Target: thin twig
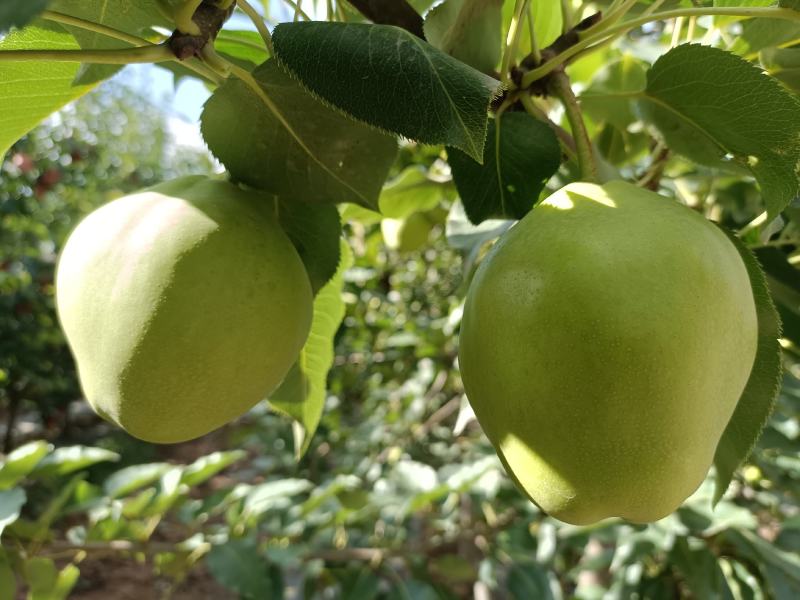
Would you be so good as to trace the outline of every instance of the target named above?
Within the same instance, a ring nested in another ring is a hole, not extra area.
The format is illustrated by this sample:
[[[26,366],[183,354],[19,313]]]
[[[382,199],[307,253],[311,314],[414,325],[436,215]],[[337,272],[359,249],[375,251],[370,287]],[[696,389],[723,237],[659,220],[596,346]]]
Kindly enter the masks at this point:
[[[523,92],[518,98],[525,109],[530,115],[547,124],[552,129],[559,139],[562,150],[569,160],[577,163],[577,149],[574,137],[562,127],[557,124],[540,108],[535,103],[532,97],[527,93]]]
[[[47,20],[93,32],[109,38],[123,41],[137,47],[145,46],[150,42],[146,39],[131,35],[123,31],[80,18],[53,11],[44,11],[41,16]],[[224,80],[196,59],[181,62],[183,66],[218,86]]]
[[[140,37],[134,36],[120,30],[87,20],[76,17],[59,12],[46,10],[42,12],[40,16],[46,20],[92,32],[114,39],[120,40],[135,46],[141,46],[146,45],[149,41]]]
[[[25,62],[32,61],[71,62],[95,64],[114,64],[123,65],[137,63],[156,63],[173,61],[174,57],[169,48],[162,45],[152,45],[148,46],[119,49],[75,50],[71,49],[57,50],[6,50],[0,51],[0,62]]]
[[[563,103],[566,115],[571,127],[577,150],[577,157],[581,175],[584,181],[593,182],[597,181],[597,167],[591,143],[582,115],[578,101],[573,91],[568,77],[561,69],[553,73],[551,79],[551,90]]]
[[[238,6],[250,19],[261,36],[270,55],[274,55],[272,40],[270,32],[260,14],[245,0],[236,0]]]
[[[790,9],[770,7],[710,7],[706,8],[687,8],[671,10],[635,18],[629,20],[581,39],[579,43],[574,45],[550,59],[546,62],[524,74],[521,81],[521,87],[529,87],[536,81],[544,77],[585,49],[598,43],[605,41],[611,36],[620,36],[633,29],[650,22],[669,19],[684,16],[688,17],[710,15],[774,18],[793,21],[800,21],[800,12]]]

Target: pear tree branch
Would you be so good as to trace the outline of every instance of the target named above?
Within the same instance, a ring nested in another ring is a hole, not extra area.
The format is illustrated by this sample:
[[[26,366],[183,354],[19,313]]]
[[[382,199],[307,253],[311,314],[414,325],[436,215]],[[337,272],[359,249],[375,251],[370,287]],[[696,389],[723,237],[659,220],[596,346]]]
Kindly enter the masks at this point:
[[[423,18],[406,0],[348,0],[348,2],[367,18],[377,24],[394,25],[406,30],[420,38],[425,39],[423,28]]]

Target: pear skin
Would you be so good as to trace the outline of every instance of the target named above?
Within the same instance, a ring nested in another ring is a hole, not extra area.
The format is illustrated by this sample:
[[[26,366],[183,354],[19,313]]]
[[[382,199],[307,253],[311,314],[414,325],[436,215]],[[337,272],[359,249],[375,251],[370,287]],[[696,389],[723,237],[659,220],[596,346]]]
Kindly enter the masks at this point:
[[[138,438],[155,443],[174,443],[199,437],[243,414],[277,387],[298,356],[308,334],[312,315],[312,292],[308,277],[298,254],[276,220],[269,197],[243,190],[231,184],[202,177],[185,177],[109,202],[86,217],[71,234],[59,260],[56,281],[56,297],[59,319],[76,362],[83,391],[94,410]]]
[[[750,375],[756,353],[757,337],[756,309],[748,274],[738,251],[722,231],[694,211],[667,198],[618,180],[601,186],[583,183],[570,184],[537,206],[499,240],[478,269],[467,296],[461,328],[459,360],[466,393],[482,427],[517,485],[548,514],[567,523],[586,524],[618,516],[634,522],[653,522],[671,513],[700,485],[713,461],[715,450]]]

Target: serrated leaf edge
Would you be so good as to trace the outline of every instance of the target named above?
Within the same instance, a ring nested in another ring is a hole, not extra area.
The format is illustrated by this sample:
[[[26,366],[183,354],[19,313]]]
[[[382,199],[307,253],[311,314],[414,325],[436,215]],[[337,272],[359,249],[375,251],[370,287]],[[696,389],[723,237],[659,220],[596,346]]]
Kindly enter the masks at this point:
[[[306,92],[322,104],[352,121],[369,127],[386,135],[422,144],[428,146],[447,145],[461,150],[476,160],[479,164],[483,165],[483,151],[479,155],[471,153],[470,149],[461,144],[457,145],[444,142],[429,142],[411,138],[397,132],[392,131],[380,126],[358,118],[324,98],[308,87],[296,72],[286,63],[280,57],[276,51],[273,57],[284,71],[294,81]],[[488,111],[494,101],[501,97],[507,88],[503,82],[497,81],[497,85],[490,89],[490,98],[486,108],[487,116],[482,133],[482,145],[485,149],[488,125]],[[409,36],[416,45],[421,46],[420,40],[410,33],[400,28],[387,25]],[[444,54],[453,60],[459,60],[432,46],[435,50]],[[292,23],[282,23],[277,25],[275,29],[287,24]],[[476,70],[476,72],[486,77],[490,76]],[[374,27],[379,25],[368,24]],[[466,63],[461,63],[470,68]]]
[[[722,226],[715,223],[718,228],[730,239],[745,264],[756,304],[757,313],[769,313],[776,328],[776,336],[773,343],[769,335],[771,349],[770,354],[776,353],[778,357],[773,366],[764,362],[767,350],[762,334],[762,328],[769,328],[772,324],[766,324],[759,318],[758,323],[758,337],[756,354],[750,376],[737,404],[737,409],[749,386],[754,373],[759,365],[774,370],[774,381],[768,410],[759,426],[758,430],[746,452],[740,459],[734,471],[740,467],[749,457],[768,422],[771,415],[774,410],[781,384],[782,365],[780,355],[781,350],[778,341],[782,333],[782,323],[769,290],[764,270],[754,253],[734,234]],[[721,474],[717,468],[715,480],[715,488],[711,506],[716,506],[727,490],[732,479],[733,472],[728,475]],[[755,269],[754,274],[746,261],[745,256],[750,258]],[[730,424],[730,420],[720,439],[720,444]],[[762,298],[763,306],[758,306],[758,297]],[[716,450],[713,461],[716,467]],[[764,294],[755,294],[760,289]],[[731,420],[735,414],[735,408]]]

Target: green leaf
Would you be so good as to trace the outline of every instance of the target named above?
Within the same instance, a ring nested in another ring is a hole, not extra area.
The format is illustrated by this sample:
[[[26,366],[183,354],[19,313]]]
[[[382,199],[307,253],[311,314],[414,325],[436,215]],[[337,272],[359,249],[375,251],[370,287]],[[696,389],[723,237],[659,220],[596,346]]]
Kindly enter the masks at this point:
[[[290,201],[282,199],[279,206],[279,220],[282,227],[294,245],[305,267],[315,294],[334,276],[340,261],[340,241],[342,230],[338,211],[334,205],[312,205],[304,202]]]
[[[248,540],[238,540],[234,539],[218,546],[214,546],[206,558],[206,564],[209,571],[216,580],[224,586],[236,592],[244,599],[252,599],[267,600],[280,597],[275,591],[274,579],[280,580],[280,570],[276,571],[258,551],[255,543]]]
[[[0,4],[0,34],[13,27],[21,28],[28,23],[37,15],[46,8],[48,4],[51,0],[27,0],[23,2],[8,0]]]
[[[52,446],[46,442],[41,440],[28,443],[16,449],[7,455],[4,460],[0,463],[0,490],[12,488],[18,482],[30,473],[47,453],[52,450]]]
[[[481,163],[486,132],[489,103],[500,92],[500,82],[445,54],[406,31],[392,26],[341,23],[299,22],[279,24],[274,30],[273,41],[277,58],[310,90],[328,102],[356,118],[377,127],[429,144],[443,143],[461,149]]]
[[[561,151],[557,138],[549,126],[525,113],[503,113],[500,118],[490,122],[483,165],[479,164],[465,154],[457,150],[449,150],[448,159],[451,166],[455,183],[470,221],[475,224],[494,217],[520,219],[532,208],[549,178],[558,170],[561,159]]]
[[[82,472],[73,475],[66,485],[59,487],[57,493],[49,501],[46,507],[38,517],[35,523],[35,530],[32,536],[38,540],[43,540],[47,535],[50,529],[51,524],[61,515],[63,509],[73,496],[81,481],[86,478],[87,473]]]
[[[407,217],[416,212],[423,212],[435,208],[443,198],[443,183],[430,179],[425,169],[415,166],[410,166],[385,185],[379,199],[379,208],[382,215],[389,218],[400,219]]]
[[[0,491],[0,537],[5,527],[16,521],[20,514],[20,510],[25,503],[27,498],[23,489],[15,488],[10,490]]]
[[[778,340],[780,336],[780,320],[769,294],[764,274],[757,260],[738,238],[726,231],[739,252],[748,271],[755,301],[758,323],[758,344],[754,364],[748,381],[715,452],[716,481],[713,503],[718,503],[727,489],[734,472],[748,456],[771,414],[780,385],[782,365]]]
[[[294,419],[295,453],[298,459],[307,451],[312,437],[320,421],[325,402],[327,375],[333,363],[334,354],[333,339],[343,318],[345,309],[341,293],[343,288],[345,271],[353,264],[352,253],[347,243],[341,240],[341,259],[335,275],[319,292],[314,301],[314,311],[310,333],[297,361],[288,374],[279,388],[269,397],[269,405]]]
[[[563,25],[563,17],[560,3],[556,2],[533,1],[529,3],[529,10],[533,18],[536,41],[540,48],[544,48],[553,42],[562,33]],[[519,48],[517,56],[513,57],[514,62],[519,62],[530,50],[531,45],[530,40],[529,28],[526,23],[520,32]],[[515,2],[503,2],[503,18],[502,31],[508,32],[514,14]]]
[[[718,563],[717,556],[710,552],[705,544],[699,544],[695,547],[691,546],[687,537],[678,537],[670,555],[672,564],[680,572],[687,587],[691,592],[693,597],[711,600],[721,600],[728,597],[729,591],[724,575]]]
[[[52,10],[113,28],[126,33],[151,40],[155,39],[152,28],[156,26],[171,28],[171,23],[164,17],[157,4],[157,0],[138,0],[134,2],[127,0],[53,0],[50,6]],[[62,26],[74,36],[81,48],[86,50],[124,48],[132,46],[128,43],[85,29],[68,25]],[[75,83],[79,85],[88,85],[95,84],[116,74],[123,67],[116,65],[85,64],[81,66],[76,76]]]
[[[285,508],[293,504],[292,497],[306,492],[315,487],[313,483],[304,479],[289,478],[269,482],[254,486],[249,490],[245,498],[243,513],[248,516],[259,516],[274,508]]]
[[[775,303],[783,325],[782,336],[800,347],[800,270],[791,265],[788,261],[788,256],[778,248],[767,247],[755,250],[756,255],[766,274],[766,278],[772,299]]]
[[[443,600],[443,595],[430,583],[414,578],[397,578],[391,582],[393,586],[387,597],[387,600]]]
[[[426,15],[424,29],[427,41],[433,46],[484,73],[491,73],[498,65],[501,59],[502,43],[502,0],[447,0],[434,8]]]
[[[25,578],[29,585],[28,600],[65,600],[77,582],[80,573],[78,568],[72,564],[67,565],[59,572],[52,559],[41,557],[32,557],[25,562],[24,569]]]
[[[183,466],[173,466],[164,471],[160,477],[158,497],[147,507],[147,515],[151,515],[163,516],[175,503],[181,494],[188,489],[182,485],[182,480]]]
[[[625,54],[621,59],[610,64],[593,79],[588,89],[580,95],[581,106],[585,113],[598,122],[607,122],[624,131],[632,122],[639,120],[632,110],[631,94],[644,91],[647,83],[646,77],[648,64],[629,54]]]
[[[514,564],[508,572],[507,587],[509,593],[509,597],[515,600],[524,600],[534,598],[544,600],[553,599],[553,595],[550,586],[546,571],[540,565],[533,563],[528,563],[524,564]]]
[[[363,567],[358,572],[351,575],[341,583],[344,594],[341,596],[341,600],[374,600],[379,597],[381,579],[374,573],[370,567]]]
[[[768,73],[785,84],[788,88],[796,93],[800,93],[800,48],[767,48],[760,52],[759,57],[761,64]]]
[[[14,600],[16,596],[17,586],[16,577],[5,551],[0,551],[0,600]]]
[[[740,22],[741,32],[729,48],[730,51],[753,59],[757,53],[766,48],[790,44],[800,36],[800,23],[788,20],[759,18],[745,20]]]
[[[602,157],[613,165],[619,166],[633,163],[649,150],[651,137],[642,131],[631,132],[626,129],[620,129],[613,125],[605,122],[593,141]]]
[[[53,112],[92,89],[93,85],[72,85],[79,68],[79,63],[33,62],[18,62],[2,61],[0,65],[0,95],[3,107],[0,111],[0,159],[16,141]],[[38,22],[22,30],[12,32],[0,42],[0,52],[7,50],[42,49],[80,49],[75,38],[56,25]]]
[[[734,55],[718,49],[694,44],[686,44],[677,47],[660,58],[648,72],[645,109],[651,119],[660,130],[670,148],[700,163],[716,167],[727,154],[732,157],[732,162],[750,170],[759,183],[769,216],[774,217],[794,198],[800,188],[796,168],[800,160],[800,103],[776,81],[751,64]]]
[[[253,72],[262,93],[267,95],[272,106],[268,107],[263,99],[238,78],[231,78],[217,90],[206,104],[201,120],[202,133],[211,150],[226,166],[234,178],[251,186],[276,194],[308,202],[329,203],[351,202],[368,207],[375,207],[380,190],[396,154],[396,142],[392,138],[353,121],[328,108],[305,92],[271,59]]]
[[[59,447],[41,460],[30,474],[35,477],[50,476],[62,476],[87,467],[100,462],[117,461],[121,458],[118,454],[102,448],[79,446]]]
[[[171,465],[164,463],[150,463],[148,464],[136,465],[124,468],[109,476],[103,484],[104,491],[109,497],[116,498],[124,496],[159,479],[165,472],[169,470]]]
[[[235,450],[231,451],[216,452],[200,458],[184,468],[182,475],[181,482],[188,486],[195,486],[203,483],[224,469],[231,464],[245,457],[246,453],[242,450]]]
[[[726,533],[726,539],[731,541],[740,552],[753,558],[751,564],[755,565],[764,575],[772,593],[767,596],[779,600],[792,600],[800,596],[800,557],[783,551],[773,544],[764,540],[754,533],[746,530],[731,530]]]
[[[553,2],[539,2],[531,2],[531,11],[534,21],[534,30],[537,41],[543,49],[554,41],[561,34],[563,27],[563,15],[560,6]],[[506,6],[511,6],[513,10],[513,3],[506,3]],[[522,46],[526,48],[530,46]]]
[[[259,33],[252,31],[244,31],[223,29],[217,37],[214,45],[217,52],[242,67],[250,71],[270,58]]]

